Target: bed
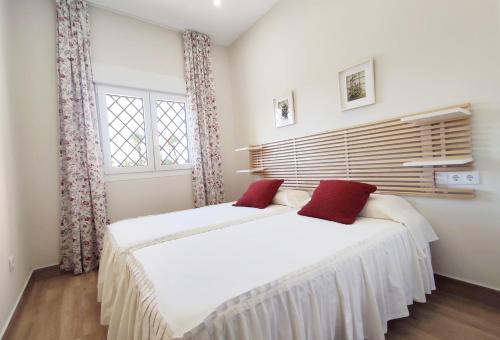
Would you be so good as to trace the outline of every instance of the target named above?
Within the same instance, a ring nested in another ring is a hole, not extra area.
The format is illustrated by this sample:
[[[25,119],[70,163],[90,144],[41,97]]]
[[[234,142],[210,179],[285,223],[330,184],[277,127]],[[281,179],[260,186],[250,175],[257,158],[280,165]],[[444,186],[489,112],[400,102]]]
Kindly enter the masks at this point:
[[[212,231],[245,222],[290,211],[289,207],[273,204],[264,209],[257,209],[241,207],[233,207],[231,202],[217,205],[163,214],[147,216],[119,221],[108,226],[104,238],[103,250],[101,256],[98,279],[98,300],[101,304],[101,323],[105,325],[109,323],[115,301],[117,283],[125,272],[125,259],[127,253],[145,247],[174,240],[196,234]]]
[[[225,228],[214,228],[209,232],[189,231],[189,236],[165,242],[158,242],[127,252],[126,261],[116,289],[113,312],[110,317],[108,339],[194,339],[198,340],[219,339],[383,339],[388,320],[409,315],[407,306],[415,301],[425,302],[425,295],[435,290],[429,244],[437,238],[426,220],[402,198],[389,195],[373,195],[355,224],[348,226],[329,221],[297,215],[294,209],[235,224]]]

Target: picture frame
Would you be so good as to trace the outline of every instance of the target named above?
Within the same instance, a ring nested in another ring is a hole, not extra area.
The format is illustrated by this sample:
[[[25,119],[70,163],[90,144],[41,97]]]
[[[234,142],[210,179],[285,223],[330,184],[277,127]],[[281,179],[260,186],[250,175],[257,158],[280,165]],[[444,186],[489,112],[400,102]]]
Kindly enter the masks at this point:
[[[340,107],[342,111],[348,110],[373,104],[375,103],[375,87],[374,62],[372,58],[339,71],[338,75]]]
[[[293,97],[293,92],[290,92],[285,95],[273,99],[274,112],[275,124],[277,128],[278,128],[295,124],[295,117]]]

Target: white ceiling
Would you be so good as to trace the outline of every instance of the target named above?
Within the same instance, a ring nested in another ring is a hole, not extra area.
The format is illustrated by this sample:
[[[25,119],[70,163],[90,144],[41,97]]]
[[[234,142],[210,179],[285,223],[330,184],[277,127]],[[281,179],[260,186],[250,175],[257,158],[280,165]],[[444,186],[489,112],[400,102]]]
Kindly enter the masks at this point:
[[[218,8],[214,4],[214,0],[87,0],[93,5],[138,18],[146,21],[177,30],[191,29],[205,33],[211,36],[216,44],[229,45],[238,37],[249,28],[273,6],[279,0],[220,0],[221,4]]]

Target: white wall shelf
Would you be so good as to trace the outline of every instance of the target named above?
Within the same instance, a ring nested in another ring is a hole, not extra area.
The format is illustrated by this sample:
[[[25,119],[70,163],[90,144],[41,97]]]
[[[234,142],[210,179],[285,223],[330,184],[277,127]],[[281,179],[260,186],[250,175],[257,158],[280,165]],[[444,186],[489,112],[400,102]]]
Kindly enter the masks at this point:
[[[239,148],[235,149],[236,152],[247,151],[254,151],[261,150],[262,148],[262,146],[251,146],[247,147]]]
[[[471,116],[471,112],[469,109],[461,107],[452,108],[438,111],[424,113],[400,118],[401,122],[405,122],[410,123],[417,125],[421,125],[430,124],[442,121],[446,121],[466,118]]]
[[[433,158],[427,158],[415,159],[415,160],[403,163],[403,166],[407,167],[418,166],[429,166],[452,165],[462,165],[467,164],[473,162],[473,157],[435,157]]]
[[[264,171],[264,168],[254,168],[252,169],[237,170],[236,172],[239,173],[259,173]]]

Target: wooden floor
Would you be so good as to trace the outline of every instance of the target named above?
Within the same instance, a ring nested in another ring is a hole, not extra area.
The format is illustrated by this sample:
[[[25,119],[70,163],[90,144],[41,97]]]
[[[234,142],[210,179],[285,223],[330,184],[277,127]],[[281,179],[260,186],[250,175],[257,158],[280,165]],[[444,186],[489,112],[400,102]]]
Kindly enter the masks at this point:
[[[65,274],[50,278],[34,281],[29,291],[23,308],[7,340],[67,340],[76,339],[95,340],[106,339],[107,328],[100,325],[99,319],[100,311],[100,306],[97,302],[97,272],[76,276],[69,274]]]
[[[35,281],[28,293],[25,305],[7,340],[62,340],[79,339],[98,340],[106,338],[106,327],[99,326],[99,305],[96,301],[96,287],[97,273],[93,273],[79,276],[65,275]],[[500,310],[492,306],[480,303],[473,299],[457,295],[455,291],[444,288],[433,293],[425,304],[416,304],[410,307],[410,317],[391,321],[389,325],[389,330],[386,338],[391,340],[402,339],[414,339],[431,340],[435,339],[462,340],[500,339]]]

